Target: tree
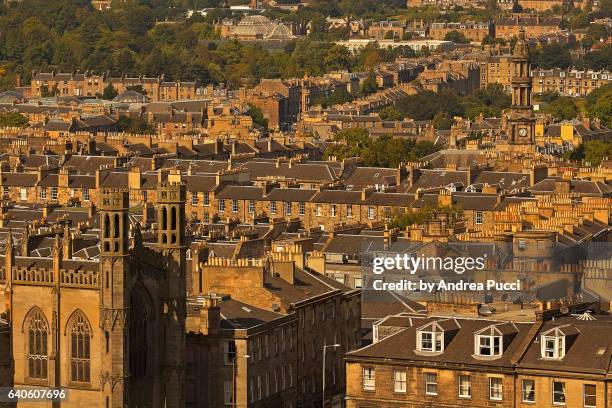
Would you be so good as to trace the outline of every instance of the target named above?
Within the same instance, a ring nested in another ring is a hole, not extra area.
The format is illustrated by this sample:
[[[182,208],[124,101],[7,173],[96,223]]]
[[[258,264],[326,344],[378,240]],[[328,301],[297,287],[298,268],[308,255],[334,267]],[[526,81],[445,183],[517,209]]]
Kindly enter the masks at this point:
[[[596,140],[592,141],[588,141],[584,143],[585,153],[585,161],[589,162],[593,166],[598,166],[604,159],[612,157],[612,143]]]
[[[423,91],[402,99],[396,104],[396,108],[404,115],[415,120],[431,120],[439,112],[444,112],[450,117],[459,116],[463,116],[465,110],[461,103],[461,99],[454,93],[449,91],[443,91],[436,93],[429,91]]]
[[[28,118],[24,116],[17,112],[7,112],[0,114],[0,127],[5,127],[24,128],[28,126],[29,124]]]
[[[571,65],[571,56],[568,47],[559,43],[555,43],[551,44],[545,44],[541,50],[534,52],[533,58],[535,62],[540,68],[547,69],[557,68],[566,69]]]
[[[146,119],[142,117],[130,117],[122,115],[118,118],[117,125],[118,129],[123,132],[137,134],[153,134],[157,132],[154,126],[146,121]]]
[[[118,94],[117,90],[116,90],[112,84],[113,83],[110,83],[104,88],[103,92],[102,99],[109,100],[111,100],[115,98]]]
[[[560,96],[545,106],[544,112],[551,114],[555,119],[560,120],[570,120],[576,118],[578,115],[578,109],[574,99],[568,96]]]
[[[393,106],[387,106],[378,112],[381,119],[387,121],[399,121],[404,119],[404,115]]]
[[[248,113],[251,118],[253,119],[253,123],[254,123],[262,127],[267,129],[269,123],[268,119],[264,117],[263,112],[260,108],[254,105],[249,103],[248,105],[249,109]]]
[[[449,41],[451,41],[458,44],[470,44],[470,39],[466,38],[464,34],[456,30],[454,30],[449,32],[445,35],[444,40]]]
[[[503,109],[508,108],[511,104],[511,96],[504,90],[503,86],[497,84],[493,84],[484,89],[479,89],[474,95],[470,96],[464,97],[462,101],[466,116],[473,119],[482,113],[487,117],[499,117]]]
[[[612,142],[607,142],[597,140],[587,141],[580,145],[568,154],[564,158],[576,161],[581,161],[583,160],[587,162],[592,166],[599,166],[603,160],[612,157]]]
[[[434,117],[432,120],[432,125],[433,125],[435,129],[444,130],[449,130],[453,124],[454,123],[453,119],[449,117],[449,115],[445,112],[438,112]]]
[[[376,92],[378,88],[378,85],[376,80],[376,76],[374,72],[375,71],[370,71],[367,77],[361,85],[360,90],[360,91],[363,96],[367,96]]]
[[[612,129],[612,84],[608,84],[592,92],[585,98],[585,107],[587,112],[591,118],[599,118],[604,126]]]

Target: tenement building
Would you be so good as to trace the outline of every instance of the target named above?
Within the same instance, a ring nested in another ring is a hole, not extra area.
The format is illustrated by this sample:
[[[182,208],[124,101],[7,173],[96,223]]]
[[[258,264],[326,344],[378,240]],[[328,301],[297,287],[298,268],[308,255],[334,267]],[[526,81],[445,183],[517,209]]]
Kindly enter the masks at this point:
[[[557,406],[578,407],[608,407],[610,396],[610,364],[612,360],[612,344],[608,334],[612,328],[610,317],[583,312],[554,317],[541,315],[536,321],[516,322],[482,318],[450,317],[446,315],[421,315],[406,313],[378,321],[374,344],[347,354],[347,407],[429,407],[433,406],[476,407],[496,406],[501,407],[553,407]]]

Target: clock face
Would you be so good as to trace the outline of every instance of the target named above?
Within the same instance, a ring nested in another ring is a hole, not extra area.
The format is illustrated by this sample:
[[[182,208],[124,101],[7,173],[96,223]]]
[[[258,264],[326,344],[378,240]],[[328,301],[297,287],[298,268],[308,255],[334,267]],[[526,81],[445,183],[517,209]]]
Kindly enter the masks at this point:
[[[523,137],[527,136],[527,129],[523,128],[519,129],[519,132],[518,132],[521,137]]]

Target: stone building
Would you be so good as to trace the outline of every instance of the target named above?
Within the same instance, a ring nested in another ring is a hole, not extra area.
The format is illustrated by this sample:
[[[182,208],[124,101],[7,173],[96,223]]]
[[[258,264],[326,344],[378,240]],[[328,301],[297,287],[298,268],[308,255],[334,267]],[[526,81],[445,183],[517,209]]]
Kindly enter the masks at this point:
[[[612,83],[612,74],[608,71],[588,71],[552,69],[550,70],[536,69],[531,72],[534,93],[556,92],[561,95],[585,97],[594,90],[606,85]]]
[[[295,38],[290,27],[278,21],[273,21],[262,15],[248,15],[243,18],[237,23],[230,19],[225,19],[214,26],[222,38],[233,38],[241,40],[265,40],[276,41],[289,40]]]
[[[500,85],[508,92],[511,90],[511,81],[513,74],[511,69],[512,63],[512,58],[510,54],[506,55],[491,55],[484,61],[480,61],[480,84],[481,88],[485,88],[490,85]]]
[[[381,38],[379,39],[388,38],[404,39],[403,38],[406,28],[404,22],[388,20],[384,21],[374,22],[370,24],[367,30],[367,36],[371,38]]]
[[[487,37],[495,37],[495,28],[493,23],[488,23],[466,22],[462,23],[456,22],[432,22],[429,28],[429,33],[430,37],[436,40],[444,40],[446,35],[451,32],[456,31],[462,34],[471,41],[476,42],[482,42]]]
[[[210,293],[225,294],[214,307],[208,307],[207,317],[200,308],[199,328],[204,328],[210,322],[207,333],[194,327],[194,334],[188,335],[188,343],[195,348],[199,345],[203,356],[209,349],[233,350],[223,374],[214,380],[202,374],[193,389],[209,390],[235,389],[236,406],[312,407],[321,405],[322,385],[322,357],[324,345],[340,344],[336,349],[327,350],[326,371],[326,399],[333,400],[344,391],[341,354],[357,347],[360,341],[360,293],[310,270],[305,264],[305,248],[297,245],[279,246],[266,256],[232,260],[214,257],[215,248],[205,245],[198,248],[197,254],[208,261],[202,263],[192,260],[191,294],[210,298]],[[227,385],[214,387],[212,381],[220,382],[223,378]],[[214,406],[214,399],[204,399],[205,406]],[[221,313],[211,320],[211,313],[219,313],[218,307]],[[219,390],[215,398],[222,397]]]
[[[38,258],[28,253],[27,234],[20,252],[16,249],[11,233],[7,236],[0,280],[6,300],[5,315],[10,325],[14,367],[13,383],[18,387],[44,386],[66,388],[70,393],[70,400],[61,403],[66,406],[118,407],[131,406],[185,406],[183,393],[185,332],[185,290],[184,186],[164,184],[159,186],[158,208],[160,220],[157,243],[145,246],[138,229],[133,231],[133,245],[130,241],[129,199],[127,190],[107,189],[103,190],[100,206],[100,253],[97,260],[73,259],[72,244],[73,234],[68,224],[53,237],[52,258]]]
[[[105,85],[105,79],[103,75],[97,75],[89,72],[81,73],[57,73],[53,71],[49,73],[39,72],[34,71],[32,74],[31,87],[31,97],[39,97],[47,95],[70,96],[91,96],[102,95]]]
[[[491,319],[456,317],[445,315],[412,315],[407,313],[380,322],[378,342],[347,355],[347,407],[388,406],[390,400],[394,407],[459,406],[481,406],[524,407],[528,406],[551,407],[560,405],[594,407],[609,407],[609,366],[611,359],[608,333],[611,322],[609,316],[580,313],[590,306],[582,305],[581,309],[553,319],[542,314],[534,322],[515,322]]]
[[[561,18],[553,17],[547,18],[537,15],[533,16],[528,14],[524,15],[516,14],[508,18],[502,18],[496,21],[495,26],[495,37],[503,39],[508,41],[513,38],[517,38],[521,29],[524,29],[526,38],[535,38],[544,35],[560,32]]]

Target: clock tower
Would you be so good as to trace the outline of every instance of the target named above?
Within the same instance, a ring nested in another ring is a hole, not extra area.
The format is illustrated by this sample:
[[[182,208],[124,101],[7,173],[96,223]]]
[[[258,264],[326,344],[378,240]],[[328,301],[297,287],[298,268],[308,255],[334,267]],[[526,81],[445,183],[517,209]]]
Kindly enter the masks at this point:
[[[508,126],[509,145],[518,146],[531,147],[535,145],[535,118],[533,112],[531,99],[532,85],[530,74],[529,59],[529,46],[525,37],[525,30],[521,28],[518,39],[513,50],[512,61],[513,78],[511,82],[512,86],[512,104],[509,117]]]

